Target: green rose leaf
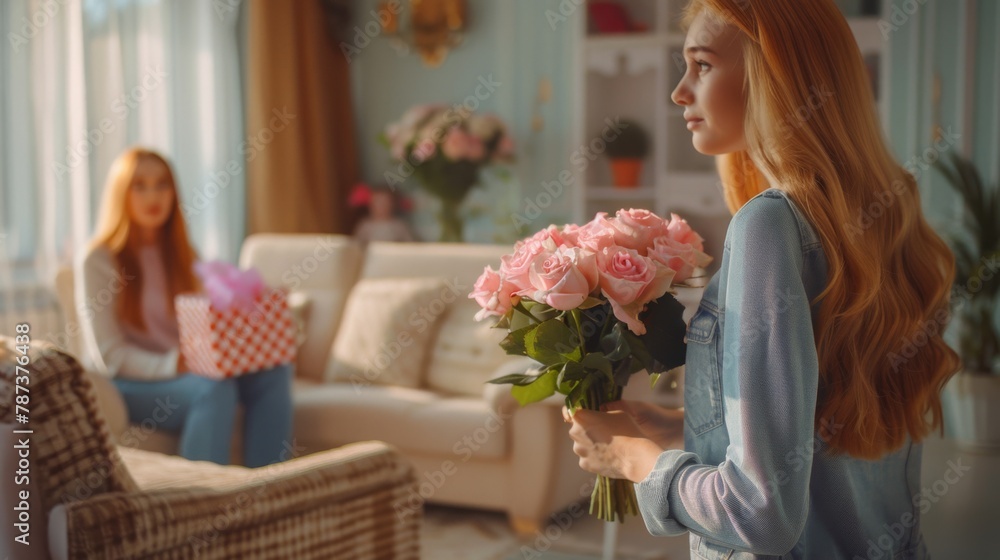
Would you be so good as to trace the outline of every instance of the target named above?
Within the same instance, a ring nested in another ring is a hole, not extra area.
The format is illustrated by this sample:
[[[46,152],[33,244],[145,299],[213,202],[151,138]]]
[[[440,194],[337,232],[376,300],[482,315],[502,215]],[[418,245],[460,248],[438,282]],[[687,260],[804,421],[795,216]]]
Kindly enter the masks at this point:
[[[513,385],[511,392],[512,396],[523,406],[543,400],[555,394],[556,388],[556,383],[559,372],[557,369],[550,369],[536,378],[534,381],[526,385]]]
[[[566,397],[565,401],[567,408],[573,411],[579,408],[585,408],[588,404],[586,401],[588,397],[589,388],[591,387],[593,378],[589,377],[586,377],[578,382],[576,386]]]
[[[611,362],[600,352],[591,352],[586,355],[580,363],[581,366],[589,370],[599,372],[607,378],[611,380],[613,367]]]
[[[638,371],[642,369],[647,369],[647,371],[654,371],[654,361],[652,356],[645,344],[639,336],[624,328],[623,335],[627,341],[633,357],[633,370]]]
[[[518,374],[509,374],[487,381],[491,384],[511,384],[519,386],[527,385],[534,382],[539,377],[538,375]]]
[[[538,327],[538,325],[530,325],[510,332],[500,343],[501,348],[503,348],[508,355],[516,355],[529,356],[525,341],[526,336]]]
[[[628,343],[628,338],[623,334],[626,329],[623,323],[617,322],[612,328],[611,332],[605,335],[600,342],[601,349],[609,361],[613,362],[617,362],[626,358],[631,355],[631,349]]]
[[[636,371],[633,366],[634,361],[632,358],[628,358],[617,363],[613,372],[613,377],[615,384],[622,387],[626,386],[631,375]],[[642,369],[640,365],[639,369]]]
[[[583,379],[588,375],[588,371],[584,367],[581,362],[567,361],[561,368],[558,379],[558,385],[562,388],[566,382],[579,381]]]
[[[525,334],[524,341],[528,356],[546,365],[559,365],[567,361],[580,361],[582,353],[579,347],[575,342],[576,337],[571,329],[558,319],[550,319],[541,324],[534,330]]]

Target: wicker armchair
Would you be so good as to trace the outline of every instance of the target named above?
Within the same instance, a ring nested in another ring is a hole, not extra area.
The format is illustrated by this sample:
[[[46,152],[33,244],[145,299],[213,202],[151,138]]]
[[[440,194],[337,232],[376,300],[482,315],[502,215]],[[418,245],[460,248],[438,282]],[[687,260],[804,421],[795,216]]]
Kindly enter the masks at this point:
[[[43,516],[49,516],[49,550],[55,558],[257,558],[418,559],[420,513],[397,517],[393,505],[406,499],[415,486],[414,469],[385,444],[368,441],[258,469],[217,465],[113,445],[89,378],[75,359],[51,346],[33,341],[30,352],[30,422],[25,427],[31,430],[31,481]],[[0,423],[12,423],[14,419],[15,348],[11,338],[0,337]]]

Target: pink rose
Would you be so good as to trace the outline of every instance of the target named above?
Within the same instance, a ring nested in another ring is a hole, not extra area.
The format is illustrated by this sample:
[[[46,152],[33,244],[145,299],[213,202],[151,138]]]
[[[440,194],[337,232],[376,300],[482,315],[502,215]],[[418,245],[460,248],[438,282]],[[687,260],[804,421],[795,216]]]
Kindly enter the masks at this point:
[[[485,141],[491,140],[497,132],[503,132],[503,124],[501,120],[492,114],[478,114],[471,115],[467,121],[467,126],[471,134]]]
[[[427,160],[434,156],[436,152],[436,145],[433,140],[424,138],[418,141],[412,151],[412,155],[415,161],[419,163]]]
[[[529,277],[530,266],[537,257],[545,258],[557,249],[557,245],[551,240],[542,241],[532,238],[516,243],[514,253],[501,257],[500,274],[518,290],[518,295],[523,295],[532,289]]]
[[[615,217],[608,222],[614,229],[614,240],[617,245],[638,251],[642,255],[646,255],[652,244],[653,239],[668,233],[668,225],[665,220],[652,212],[644,209],[622,209],[617,212]]]
[[[528,239],[536,240],[543,243],[550,238],[557,247],[567,245],[559,228],[553,225],[551,225],[546,228],[537,232]]]
[[[508,134],[504,134],[498,143],[496,150],[496,157],[499,159],[505,160],[513,158],[515,151],[515,145],[513,140]]]
[[[454,161],[462,159],[466,159],[475,161],[483,158],[485,153],[485,148],[482,141],[474,136],[466,132],[457,126],[450,129],[446,134],[442,143],[442,151],[447,158]]]
[[[671,219],[667,228],[669,237],[682,244],[689,244],[700,252],[704,252],[703,238],[699,235],[690,227],[686,221],[676,214],[671,213]]]
[[[544,303],[558,310],[570,310],[579,307],[598,286],[598,275],[595,254],[579,248],[559,247],[556,251],[543,259],[537,258],[532,262],[529,273],[529,277],[533,291],[530,296],[532,300]]]
[[[607,297],[617,318],[626,324],[631,331],[640,335],[646,332],[645,326],[638,317],[646,304],[663,296],[670,288],[675,272],[632,249],[613,246],[604,249],[597,256],[600,286],[603,294]]]
[[[653,247],[648,254],[650,258],[676,272],[673,282],[682,282],[691,277],[699,259],[698,254],[704,255],[689,244],[680,243],[666,235],[654,239]]]
[[[475,300],[482,308],[476,315],[476,320],[481,320],[489,316],[505,316],[517,302],[517,297],[512,295],[516,288],[503,279],[502,275],[487,266],[481,276],[477,279],[472,292],[468,297]]]
[[[472,161],[481,161],[485,156],[485,145],[483,141],[476,137],[471,135],[467,135],[467,142],[466,146],[465,159]]]
[[[564,245],[571,247],[579,246],[578,241],[579,234],[581,227],[575,224],[566,224],[560,230],[560,235]]]
[[[614,240],[615,230],[611,222],[607,217],[607,213],[603,212],[599,212],[592,221],[580,227],[576,233],[576,245],[590,250],[595,253],[599,253],[603,248],[611,246],[615,244]]]

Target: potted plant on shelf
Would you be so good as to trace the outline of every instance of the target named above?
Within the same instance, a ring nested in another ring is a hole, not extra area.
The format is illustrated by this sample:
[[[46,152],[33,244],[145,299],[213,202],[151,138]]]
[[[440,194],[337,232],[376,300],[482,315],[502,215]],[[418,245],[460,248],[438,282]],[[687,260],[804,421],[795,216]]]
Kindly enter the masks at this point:
[[[986,186],[973,162],[954,154],[948,162],[941,161],[935,166],[944,176],[949,184],[961,197],[964,208],[966,228],[950,235],[950,243],[956,259],[956,274],[953,295],[953,327],[949,335],[963,362],[965,368],[946,385],[943,400],[947,433],[964,446],[976,449],[1000,449],[1000,269],[1000,185]]]
[[[461,206],[469,192],[478,184],[481,168],[491,165],[513,160],[514,144],[503,121],[494,115],[474,113],[463,106],[419,105],[408,110],[398,121],[387,126],[381,137],[383,144],[387,146],[393,159],[400,163],[395,174],[387,173],[385,178],[392,189],[412,174],[429,194],[441,201],[438,216],[441,225],[440,242],[461,242],[464,238],[464,223]]]
[[[649,150],[649,137],[645,130],[633,121],[622,119],[623,128],[618,137],[607,143],[606,152],[610,162],[614,187],[629,188],[638,186],[641,173],[643,160],[647,157]]]

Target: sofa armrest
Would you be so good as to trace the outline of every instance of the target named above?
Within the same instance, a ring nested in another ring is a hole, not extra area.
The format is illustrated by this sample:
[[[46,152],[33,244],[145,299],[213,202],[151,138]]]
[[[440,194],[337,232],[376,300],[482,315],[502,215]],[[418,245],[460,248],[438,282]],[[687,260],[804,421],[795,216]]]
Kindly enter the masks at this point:
[[[162,554],[166,556],[220,558],[260,554],[277,557],[353,557],[356,547],[385,547],[394,552],[387,557],[418,558],[420,514],[400,517],[387,505],[404,499],[415,483],[414,468],[385,443],[363,442],[258,469],[204,464],[207,476],[196,484],[133,493],[113,492],[58,506],[50,516],[50,529],[62,527],[66,545],[51,548],[66,551],[68,558],[126,558]],[[180,459],[163,456],[164,466]]]

